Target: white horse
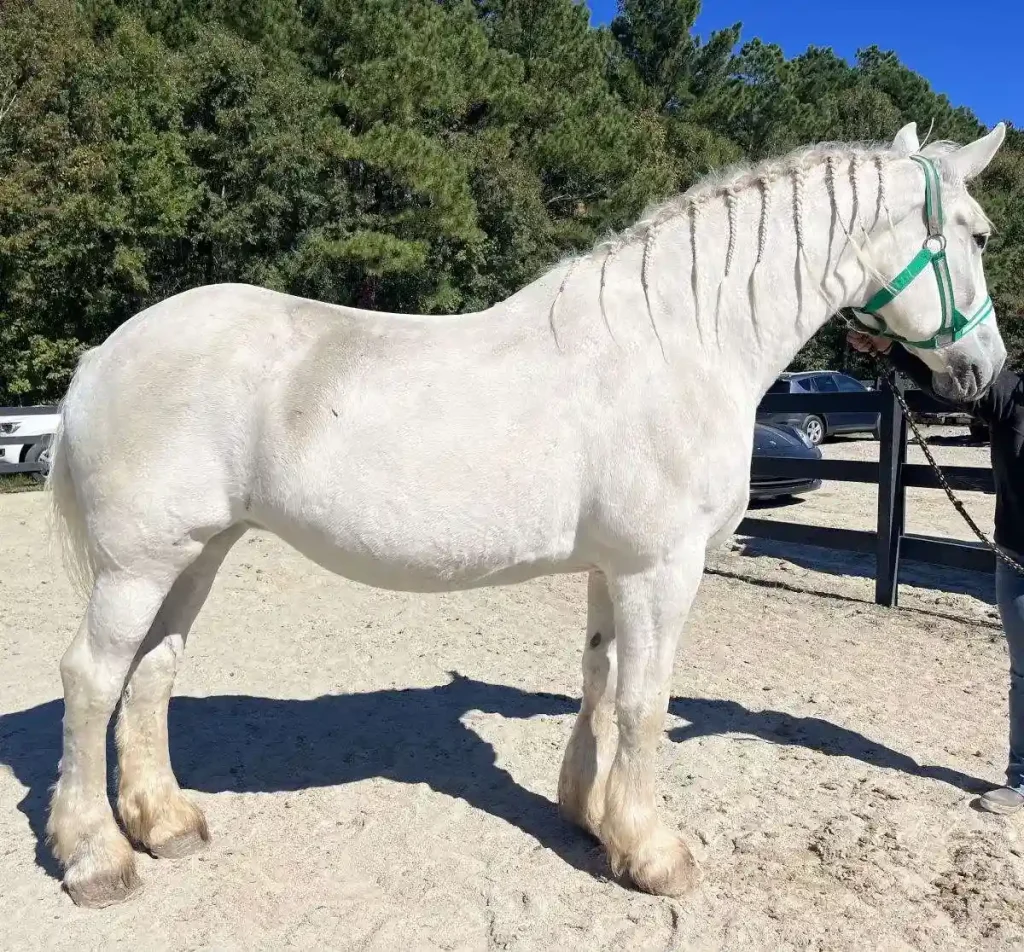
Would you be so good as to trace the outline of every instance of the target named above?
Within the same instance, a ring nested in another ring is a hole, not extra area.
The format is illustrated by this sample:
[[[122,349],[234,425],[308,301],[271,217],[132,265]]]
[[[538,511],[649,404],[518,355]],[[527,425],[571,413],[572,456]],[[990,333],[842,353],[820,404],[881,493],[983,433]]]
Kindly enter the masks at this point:
[[[589,572],[589,613],[583,652],[583,701],[561,767],[558,797],[563,813],[602,840],[614,871],[651,893],[680,895],[696,882],[697,870],[684,840],[659,817],[653,775],[676,647],[702,575],[706,550],[730,536],[746,510],[755,410],[768,385],[831,314],[883,292],[871,324],[918,344],[941,389],[965,399],[986,388],[1006,358],[995,320],[980,305],[988,298],[980,251],[991,226],[964,184],[988,165],[1003,140],[1003,126],[963,148],[938,142],[922,152],[911,124],[889,146],[817,145],[773,161],[716,175],[655,209],[629,232],[569,261],[486,312],[444,317],[365,312],[242,285],[207,286],[179,294],[138,314],[82,358],[64,403],[49,477],[58,529],[90,596],[83,622],[61,662],[65,704],[63,750],[47,831],[74,901],[95,907],[124,899],[138,883],[133,852],[108,803],[105,733],[118,700],[119,815],[130,840],[158,856],[181,856],[209,839],[204,815],[179,789],[168,755],[167,704],[189,630],[229,549],[250,526],[271,531],[321,565],[352,580],[393,590],[434,592],[519,582],[548,573]],[[942,337],[950,283],[954,302],[981,317]],[[904,266],[942,245],[948,254],[914,281]],[[941,196],[945,218],[930,208]]]

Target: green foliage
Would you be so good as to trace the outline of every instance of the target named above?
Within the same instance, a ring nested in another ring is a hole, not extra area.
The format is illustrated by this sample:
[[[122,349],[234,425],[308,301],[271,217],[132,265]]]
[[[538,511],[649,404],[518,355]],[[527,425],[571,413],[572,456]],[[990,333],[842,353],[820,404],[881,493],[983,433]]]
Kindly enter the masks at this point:
[[[216,281],[247,281],[325,300],[387,310],[444,313],[481,309],[513,293],[561,256],[633,221],[648,202],[689,185],[708,170],[746,155],[758,157],[821,139],[885,139],[911,118],[934,136],[970,140],[981,128],[969,110],[954,107],[893,55],[872,46],[850,63],[815,47],[792,59],[756,38],[739,48],[739,24],[701,41],[692,34],[700,0],[623,0],[611,27],[592,29],[586,7],[571,0],[9,0],[0,6],[0,404],[59,398],[78,354],[142,308],[185,288]],[[986,269],[1014,362],[1024,361],[1024,333],[1007,316],[1024,311],[1024,133],[1016,130],[976,191],[997,226]],[[798,355],[797,366],[835,366],[865,373],[843,345],[841,327],[829,325]]]

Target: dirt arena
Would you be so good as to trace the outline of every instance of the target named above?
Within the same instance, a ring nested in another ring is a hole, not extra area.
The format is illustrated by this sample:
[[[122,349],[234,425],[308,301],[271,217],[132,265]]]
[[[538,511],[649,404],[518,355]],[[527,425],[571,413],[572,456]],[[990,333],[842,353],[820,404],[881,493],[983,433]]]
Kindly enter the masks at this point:
[[[697,892],[682,901],[642,896],[611,879],[600,848],[558,819],[554,801],[560,759],[578,703],[586,584],[581,576],[438,598],[373,591],[326,574],[269,536],[250,534],[233,550],[192,636],[171,709],[172,754],[179,779],[205,809],[214,838],[205,853],[177,862],[138,857],[145,886],[128,904],[100,911],[78,910],[60,890],[55,868],[39,839],[59,754],[61,707],[58,662],[82,610],[45,546],[43,493],[0,494],[0,949],[491,950],[980,950],[1024,947],[1024,820],[983,815],[972,804],[978,792],[1001,779],[1006,743],[1006,658],[987,578],[910,566],[898,611],[873,606],[872,560],[813,549],[737,539],[713,555],[677,664],[659,774],[664,814],[684,831],[705,872]],[[874,501],[870,486],[828,484],[799,502],[758,510],[762,517],[873,529]],[[967,537],[941,493],[920,490],[909,497],[909,530]],[[983,463],[988,454],[951,431],[939,434],[938,455],[946,463]],[[852,439],[825,447],[827,457],[870,458],[878,444]],[[990,528],[993,497],[973,495],[971,509]]]

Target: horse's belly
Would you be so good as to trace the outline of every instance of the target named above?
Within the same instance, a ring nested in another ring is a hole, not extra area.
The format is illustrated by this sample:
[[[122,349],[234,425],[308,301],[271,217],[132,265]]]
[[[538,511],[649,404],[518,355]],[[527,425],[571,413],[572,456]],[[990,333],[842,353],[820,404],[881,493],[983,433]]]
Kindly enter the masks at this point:
[[[276,520],[272,516],[258,521],[297,550],[327,570],[356,582],[383,589],[414,592],[439,592],[524,582],[543,575],[587,570],[588,566],[572,552],[571,545],[554,540],[531,551],[520,550],[510,545],[448,544],[442,532],[433,540],[420,540],[410,536],[403,539],[387,533],[370,535],[351,531],[351,523],[346,531],[335,533],[323,526],[304,525],[291,520]]]
[[[396,469],[350,467],[340,463],[330,482],[324,473],[279,473],[275,482],[285,491],[255,495],[250,517],[323,567],[352,580],[377,587],[403,591],[442,591],[524,581],[541,575],[587,568],[577,549],[579,499],[557,476],[546,482],[513,477],[502,480],[469,471],[455,478],[425,469],[414,479]]]
[[[521,581],[578,563],[576,549],[582,502],[578,441],[561,413],[547,416],[529,402],[504,393],[500,401],[485,398],[488,387],[470,382],[457,386],[446,378],[429,387],[393,384],[391,397],[377,381],[372,388],[336,385],[336,400],[320,401],[287,426],[272,418],[267,428],[272,436],[256,446],[251,516],[327,569],[368,585],[398,590],[436,591]]]

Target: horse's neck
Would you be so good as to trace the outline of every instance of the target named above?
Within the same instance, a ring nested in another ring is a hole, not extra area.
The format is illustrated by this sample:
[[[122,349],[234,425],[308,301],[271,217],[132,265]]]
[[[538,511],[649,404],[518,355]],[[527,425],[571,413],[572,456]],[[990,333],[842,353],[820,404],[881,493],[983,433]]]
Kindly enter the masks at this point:
[[[668,206],[626,240],[562,265],[492,309],[494,316],[508,319],[491,325],[519,335],[523,321],[533,325],[533,340],[543,340],[543,353],[572,354],[613,366],[617,376],[639,378],[643,387],[654,375],[664,379],[663,399],[675,388],[677,403],[705,405],[719,398],[751,412],[770,384],[811,337],[839,309],[865,302],[871,278],[853,242],[864,242],[864,229],[874,230],[888,213],[895,221],[910,210],[914,193],[912,163],[893,163],[891,155],[855,153],[820,156],[816,163],[796,170],[777,168],[729,192],[718,190],[698,200],[689,195]],[[717,395],[698,392],[710,386],[718,389]],[[885,194],[895,196],[895,205],[886,205]]]
[[[841,308],[864,303],[870,276],[848,238],[863,239],[862,223],[872,229],[885,210],[878,169],[869,162],[845,163],[832,168],[812,168],[799,175],[787,173],[728,197],[714,197],[660,229],[651,257],[662,264],[657,280],[650,283],[662,308],[652,307],[663,341],[670,340],[670,360],[693,366],[696,360],[705,363],[705,371],[727,372],[738,397],[745,386],[754,404],[818,329]],[[890,184],[896,195],[899,177]]]

